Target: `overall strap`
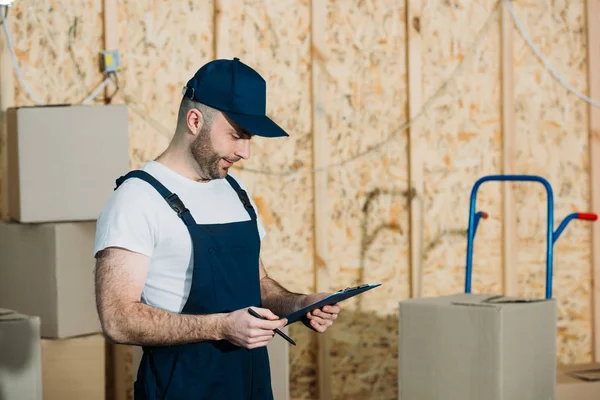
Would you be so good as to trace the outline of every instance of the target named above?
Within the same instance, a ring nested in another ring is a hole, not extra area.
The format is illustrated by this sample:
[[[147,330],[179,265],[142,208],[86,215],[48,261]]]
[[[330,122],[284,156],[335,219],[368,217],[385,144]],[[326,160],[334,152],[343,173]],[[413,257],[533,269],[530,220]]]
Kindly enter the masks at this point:
[[[121,177],[116,180],[116,185],[115,190],[126,180],[130,178],[137,178],[147,182],[156,189],[169,205],[183,221],[188,226],[196,225],[196,223],[189,211],[178,196],[170,191],[161,183],[151,175],[144,171],[140,170],[134,170]]]
[[[242,203],[244,207],[254,222],[257,218],[256,213],[252,205],[246,192],[240,187],[238,183],[234,178],[229,175],[226,175],[226,178],[229,183],[236,192]]]

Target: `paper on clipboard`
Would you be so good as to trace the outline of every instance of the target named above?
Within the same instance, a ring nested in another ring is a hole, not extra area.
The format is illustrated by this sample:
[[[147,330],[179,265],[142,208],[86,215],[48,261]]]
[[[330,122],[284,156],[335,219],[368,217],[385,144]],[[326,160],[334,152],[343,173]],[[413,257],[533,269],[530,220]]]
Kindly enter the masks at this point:
[[[377,283],[375,284],[365,284],[358,286],[344,289],[337,292],[333,293],[326,297],[301,309],[300,309],[281,318],[282,319],[287,319],[288,321],[287,325],[296,322],[304,317],[309,312],[327,305],[332,305],[382,285]]]

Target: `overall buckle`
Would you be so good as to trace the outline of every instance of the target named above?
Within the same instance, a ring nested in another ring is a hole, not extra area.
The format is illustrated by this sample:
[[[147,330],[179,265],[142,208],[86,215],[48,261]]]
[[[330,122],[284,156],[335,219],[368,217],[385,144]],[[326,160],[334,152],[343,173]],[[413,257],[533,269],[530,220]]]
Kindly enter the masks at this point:
[[[185,206],[181,200],[175,193],[172,193],[165,198],[169,204],[172,209],[177,213],[180,218],[183,213],[189,211]]]
[[[245,208],[252,208],[252,205],[247,194],[244,190],[238,190],[237,192],[240,199]]]

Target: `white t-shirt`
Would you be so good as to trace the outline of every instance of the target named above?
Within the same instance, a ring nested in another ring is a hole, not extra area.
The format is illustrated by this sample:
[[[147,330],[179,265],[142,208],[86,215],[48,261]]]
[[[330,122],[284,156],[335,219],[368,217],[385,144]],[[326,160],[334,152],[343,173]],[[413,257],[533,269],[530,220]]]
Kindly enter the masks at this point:
[[[120,247],[151,257],[150,266],[141,301],[154,307],[174,312],[180,312],[188,299],[193,269],[192,242],[186,226],[183,221],[156,190],[148,183],[138,178],[129,178],[112,194],[97,220],[94,255],[102,249],[113,246]],[[218,179],[203,183],[194,181],[175,172],[158,162],[150,161],[140,168],[153,176],[169,190],[177,194],[198,224],[211,224],[226,223],[250,220],[250,216],[242,204],[237,194],[226,179]],[[261,241],[266,233],[259,219],[257,219]],[[240,180],[233,176],[243,189],[247,190]],[[249,195],[255,211],[259,212]]]

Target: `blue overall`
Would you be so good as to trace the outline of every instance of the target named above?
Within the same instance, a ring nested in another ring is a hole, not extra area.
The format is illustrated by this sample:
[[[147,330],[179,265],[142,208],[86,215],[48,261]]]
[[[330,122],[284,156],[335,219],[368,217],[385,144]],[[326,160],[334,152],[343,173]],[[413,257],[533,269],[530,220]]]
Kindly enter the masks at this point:
[[[224,224],[197,224],[189,211],[176,194],[172,193],[153,177],[144,171],[135,170],[117,180],[117,189],[126,179],[135,177],[144,180],[154,187],[178,215],[187,227],[192,240],[193,250],[193,275],[188,299],[182,310],[181,314],[201,314],[226,313],[251,306],[261,307],[259,268],[260,239],[257,226],[255,211],[246,193],[232,177],[226,176],[227,181],[237,193],[251,220]],[[200,400],[216,399],[223,400],[273,400],[271,385],[269,361],[266,347],[250,350],[236,346],[227,340],[196,342],[182,345],[143,347],[143,355],[134,387],[134,399],[139,400],[171,399]]]

